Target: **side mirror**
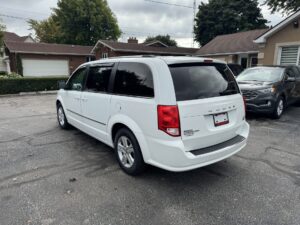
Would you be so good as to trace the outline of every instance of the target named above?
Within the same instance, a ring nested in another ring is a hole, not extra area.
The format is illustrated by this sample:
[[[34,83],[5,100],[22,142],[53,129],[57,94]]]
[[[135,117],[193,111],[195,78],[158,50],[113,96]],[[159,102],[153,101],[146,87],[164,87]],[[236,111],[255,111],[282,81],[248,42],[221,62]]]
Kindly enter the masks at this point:
[[[58,81],[58,85],[59,89],[65,89],[66,87],[66,81]]]
[[[295,77],[287,77],[286,81],[289,82],[295,82],[296,81]]]

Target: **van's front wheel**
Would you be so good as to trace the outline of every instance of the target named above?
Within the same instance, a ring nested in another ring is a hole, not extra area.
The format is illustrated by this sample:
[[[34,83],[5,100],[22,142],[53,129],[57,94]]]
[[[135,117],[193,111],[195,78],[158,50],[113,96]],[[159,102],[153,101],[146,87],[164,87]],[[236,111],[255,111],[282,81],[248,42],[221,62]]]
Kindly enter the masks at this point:
[[[65,115],[64,110],[61,104],[58,104],[57,107],[57,119],[60,127],[64,129],[68,129],[69,128],[69,124]]]
[[[123,171],[130,175],[137,175],[143,172],[145,168],[145,164],[142,155],[137,139],[135,137],[132,132],[125,128],[122,128],[117,132],[114,143],[116,155],[119,164]]]

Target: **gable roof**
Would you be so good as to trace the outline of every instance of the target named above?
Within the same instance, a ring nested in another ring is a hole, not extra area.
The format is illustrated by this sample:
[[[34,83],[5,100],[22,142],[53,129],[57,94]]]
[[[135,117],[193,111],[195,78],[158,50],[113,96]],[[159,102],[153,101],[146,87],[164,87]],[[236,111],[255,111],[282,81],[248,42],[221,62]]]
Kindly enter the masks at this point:
[[[265,43],[268,37],[269,37],[276,33],[295,20],[299,17],[300,17],[300,10],[296,11],[296,12],[285,19],[266,32],[257,37],[254,41],[254,42],[258,44]]]
[[[5,46],[7,47],[10,52],[15,53],[22,53],[41,54],[62,55],[79,55],[88,56],[93,55],[91,52],[93,46],[68,45],[60,44],[38,43],[23,42],[17,41],[4,41]]]
[[[216,37],[208,43],[202,47],[200,49],[196,54],[201,56],[210,55],[223,55],[237,53],[249,53],[254,52],[252,53],[258,52],[258,45],[253,42],[256,38],[267,31],[269,29],[256,29],[258,30],[254,30],[224,35],[220,35]]]
[[[147,46],[154,46],[157,45],[155,46],[160,45],[162,47],[169,47],[169,46],[165,44],[158,40],[154,40],[149,42],[143,43],[143,44]]]
[[[112,41],[104,40],[99,40],[93,49],[92,54],[97,48],[101,44],[117,52],[130,52],[140,54],[146,53],[149,54],[164,54],[185,55],[190,55],[195,54],[198,49],[196,48],[192,48],[172,47],[160,47],[148,46],[144,44],[127,43],[121,42]]]
[[[4,31],[3,34],[4,32],[4,36],[3,40],[6,41],[13,41],[18,42],[18,41],[22,42],[25,41],[25,40],[27,37],[26,38],[18,36],[18,35],[12,32],[8,32]]]

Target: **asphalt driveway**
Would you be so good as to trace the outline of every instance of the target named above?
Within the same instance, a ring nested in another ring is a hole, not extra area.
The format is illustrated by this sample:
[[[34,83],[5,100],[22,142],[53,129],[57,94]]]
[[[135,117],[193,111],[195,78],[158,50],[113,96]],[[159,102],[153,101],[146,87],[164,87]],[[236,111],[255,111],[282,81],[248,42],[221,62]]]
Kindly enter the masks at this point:
[[[181,173],[173,173],[150,167],[141,177],[131,177],[125,174],[119,169],[112,150],[94,139],[75,129],[67,131],[59,129],[56,121],[55,106],[55,95],[0,98],[0,224],[6,225],[35,224],[49,225],[104,224],[134,224],[139,225],[156,224],[180,224],[184,225],[197,224],[225,224],[282,225],[300,225],[300,107],[291,107],[279,121],[262,117],[250,116],[251,132],[248,146],[237,155],[213,165],[193,171]]]

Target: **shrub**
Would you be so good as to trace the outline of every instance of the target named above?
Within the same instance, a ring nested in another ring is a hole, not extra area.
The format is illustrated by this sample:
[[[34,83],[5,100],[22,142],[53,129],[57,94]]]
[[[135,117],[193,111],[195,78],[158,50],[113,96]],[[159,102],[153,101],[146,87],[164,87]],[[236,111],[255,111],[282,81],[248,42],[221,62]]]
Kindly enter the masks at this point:
[[[58,81],[62,81],[63,80],[65,81],[69,78],[64,76],[65,77],[45,77],[41,78],[31,77],[16,77],[4,78],[0,79],[0,94],[14,94],[22,92],[32,92],[41,91],[54,90],[58,90]]]
[[[1,74],[0,72],[0,79],[7,78],[21,78],[22,76],[18,74],[13,72],[14,73],[9,74],[5,73]]]

